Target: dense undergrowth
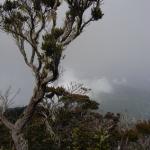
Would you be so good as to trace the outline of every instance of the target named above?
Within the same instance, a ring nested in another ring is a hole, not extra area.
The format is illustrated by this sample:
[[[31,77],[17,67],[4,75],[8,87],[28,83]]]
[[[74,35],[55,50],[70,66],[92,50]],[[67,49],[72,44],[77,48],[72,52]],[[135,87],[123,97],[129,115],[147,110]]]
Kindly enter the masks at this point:
[[[87,110],[75,110],[70,110],[62,107],[57,110],[57,112],[52,120],[52,116],[48,118],[49,126],[46,125],[46,121],[38,111],[34,116],[32,122],[31,121],[25,131],[25,135],[28,140],[29,144],[29,149],[32,150],[150,150],[150,121],[139,121],[131,127],[126,128],[122,126],[121,127],[120,118],[119,114],[108,113],[103,116],[99,113]],[[0,150],[9,150],[13,149],[13,143],[9,131],[0,123]],[[25,108],[15,108],[9,110],[6,114],[12,122],[16,120],[19,115]]]

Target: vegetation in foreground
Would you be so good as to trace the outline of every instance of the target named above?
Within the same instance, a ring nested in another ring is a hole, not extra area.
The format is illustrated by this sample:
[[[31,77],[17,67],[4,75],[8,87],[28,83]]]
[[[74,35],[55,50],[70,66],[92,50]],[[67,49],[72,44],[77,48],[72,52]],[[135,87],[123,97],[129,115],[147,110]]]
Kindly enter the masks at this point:
[[[63,88],[52,89],[60,96],[58,102],[47,104],[49,103],[43,103],[38,106],[32,120],[26,127],[24,133],[27,140],[28,140],[29,150],[150,150],[150,121],[141,121],[137,122],[134,126],[128,128],[122,125],[120,121],[120,114],[114,114],[109,112],[105,115],[102,115],[95,110],[98,109],[98,103],[89,99],[89,97],[84,95],[65,93]],[[8,129],[2,124],[0,124],[0,146],[1,150],[9,150],[13,149],[13,142],[10,134]],[[9,109],[5,114],[12,123],[18,118],[25,108],[26,107],[18,108]]]

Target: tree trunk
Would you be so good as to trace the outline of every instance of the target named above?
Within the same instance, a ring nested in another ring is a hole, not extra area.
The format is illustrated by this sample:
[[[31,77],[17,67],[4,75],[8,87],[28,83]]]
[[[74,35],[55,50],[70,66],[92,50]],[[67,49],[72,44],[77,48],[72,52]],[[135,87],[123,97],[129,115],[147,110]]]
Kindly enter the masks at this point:
[[[15,129],[13,129],[12,132],[12,137],[14,144],[16,150],[28,150],[28,143],[26,139],[24,137],[22,133]]]
[[[31,119],[35,110],[35,109],[38,104],[43,98],[45,93],[44,90],[45,92],[45,87],[43,87],[37,86],[39,87],[34,89],[33,95],[26,109],[24,110],[23,115],[22,117],[18,119],[14,125],[14,128],[12,128],[12,137],[16,150],[26,150],[30,149],[28,147],[28,142],[25,138],[23,134],[23,130],[26,125]]]
[[[44,85],[39,85],[34,88],[33,96],[31,98],[29,103],[24,111],[22,115],[23,116],[19,118],[15,123],[16,124],[13,124],[8,120],[7,119],[5,116],[1,115],[0,114],[0,119],[11,132],[13,134],[11,135],[12,137],[15,149],[16,150],[26,150],[30,149],[28,147],[28,142],[25,138],[23,134],[23,131],[28,122],[30,121],[35,111],[36,107],[37,106],[39,102],[41,102],[44,96],[45,92],[46,84]],[[12,148],[13,150],[13,147]]]

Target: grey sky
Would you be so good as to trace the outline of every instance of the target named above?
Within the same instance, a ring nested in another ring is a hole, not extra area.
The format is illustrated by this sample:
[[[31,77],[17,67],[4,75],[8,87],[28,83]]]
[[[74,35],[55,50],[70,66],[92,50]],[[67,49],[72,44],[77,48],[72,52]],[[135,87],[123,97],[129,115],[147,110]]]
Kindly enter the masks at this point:
[[[128,84],[134,87],[141,86],[141,88],[150,87],[150,68],[149,70],[150,61],[149,56],[150,58],[150,29],[149,31],[150,23],[149,15],[150,13],[150,0],[105,0],[102,8],[105,15],[101,21],[92,24],[88,26],[82,35],[69,46],[65,52],[66,56],[65,60],[61,64],[66,72],[64,72],[64,78],[65,82],[68,80],[78,80],[88,82],[91,87],[96,89],[100,89],[100,91],[109,91],[113,88],[113,84]],[[32,75],[28,69],[25,65],[15,46],[14,42],[6,35],[4,33],[0,33],[0,66],[1,70],[0,75],[0,89],[5,89],[9,84],[13,86],[15,91],[16,90],[21,87],[21,92],[16,101],[16,104],[20,105],[26,103],[31,94],[32,84]]]
[[[104,2],[103,9],[105,14],[102,20],[97,23],[90,25],[85,33],[72,44],[68,49],[69,54],[67,54],[67,58],[65,59],[66,65],[76,69],[76,71],[80,72],[80,76],[85,77],[85,73],[89,77],[95,77],[107,76],[112,78],[121,77],[125,77],[129,78],[134,77],[140,77],[149,78],[150,73],[149,68],[150,41],[149,43],[150,36],[150,32],[149,28],[150,24],[150,20],[148,18],[148,14],[150,14],[150,1],[146,0],[143,1],[139,0],[125,0],[127,1],[121,0],[111,0]]]

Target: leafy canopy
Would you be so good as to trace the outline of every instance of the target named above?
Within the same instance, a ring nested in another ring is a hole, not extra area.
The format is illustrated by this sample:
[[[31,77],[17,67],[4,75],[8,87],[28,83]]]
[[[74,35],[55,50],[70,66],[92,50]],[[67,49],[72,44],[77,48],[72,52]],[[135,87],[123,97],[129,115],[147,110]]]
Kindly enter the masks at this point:
[[[62,56],[62,53],[66,46],[81,34],[83,30],[90,22],[98,20],[102,18],[103,14],[100,7],[102,2],[101,0],[5,0],[5,2],[0,5],[0,29],[8,33],[14,38],[21,53],[22,54],[26,64],[30,67],[35,74],[36,79],[42,78],[44,84],[53,81],[57,79],[59,74],[58,69],[59,64]],[[66,10],[65,9],[66,13],[64,17],[64,22],[62,26],[58,26],[58,8],[64,3],[69,6]],[[87,17],[86,12],[90,11],[92,13]],[[30,45],[31,49],[27,49],[26,45]],[[88,19],[84,18],[85,14]],[[28,56],[28,53],[32,55]]]

